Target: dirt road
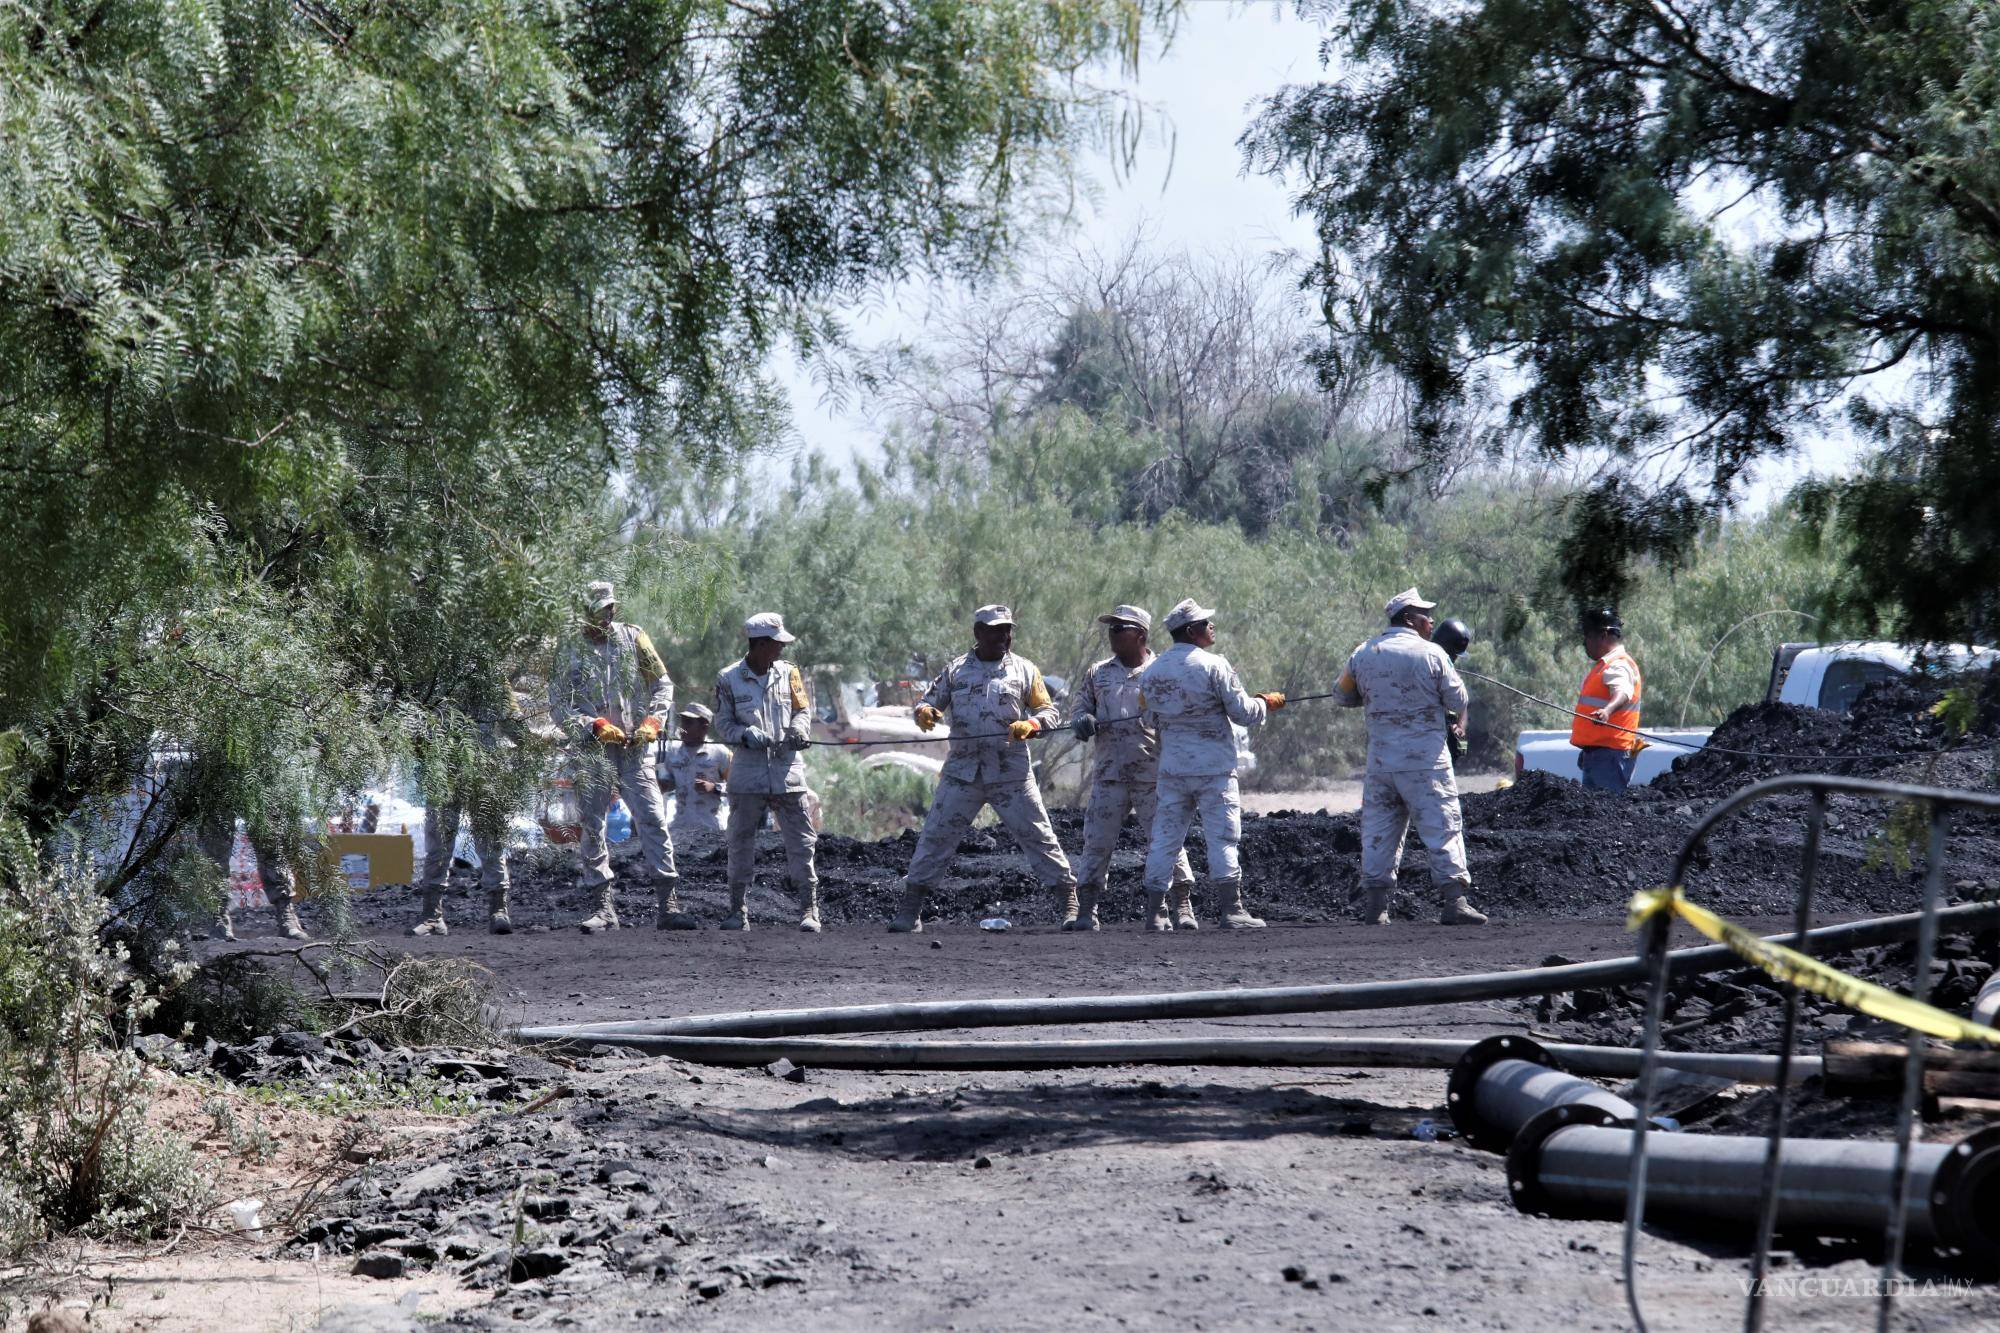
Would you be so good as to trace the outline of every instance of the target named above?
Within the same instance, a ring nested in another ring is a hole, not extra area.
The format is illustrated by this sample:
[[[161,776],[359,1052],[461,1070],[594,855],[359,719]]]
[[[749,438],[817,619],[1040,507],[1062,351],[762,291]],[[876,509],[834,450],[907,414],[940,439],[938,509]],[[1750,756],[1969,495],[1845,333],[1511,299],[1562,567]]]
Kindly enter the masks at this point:
[[[1170,1069],[923,1075],[805,1071],[804,1080],[609,1055],[582,1062],[570,1100],[471,1130],[443,1156],[444,1177],[413,1209],[370,1213],[491,1244],[525,1224],[528,1244],[566,1256],[561,1272],[494,1286],[495,1303],[461,1318],[494,1326],[582,1319],[593,1327],[692,1323],[715,1328],[1108,1328],[1145,1324],[1195,1328],[1626,1328],[1616,1224],[1524,1218],[1507,1201],[1502,1160],[1452,1141],[1420,1141],[1419,1121],[1445,1124],[1442,1075],[1419,1071]],[[1488,928],[1318,926],[1236,933],[1067,935],[1039,928],[994,935],[948,926],[915,938],[852,926],[816,938],[785,929],[678,934],[633,930],[587,939],[573,933],[406,941],[419,954],[473,956],[496,970],[512,1019],[540,1023],[915,998],[1147,991],[1450,974],[1625,952],[1630,942],[1617,922],[1502,922]],[[1701,1330],[1739,1325],[1743,1270],[1729,1246],[1693,1237],[1648,1237],[1642,1290],[1662,1326]],[[1032,1031],[1050,1036],[1318,1032],[1467,1036],[1524,1028],[1521,1012],[1501,1005]],[[1845,1329],[1870,1317],[1867,1300],[1847,1293],[1873,1273],[1853,1249],[1813,1255],[1806,1292],[1773,1297],[1774,1326]],[[1965,1327],[2000,1319],[1992,1289],[1936,1286],[1910,1299],[1911,1327]],[[521,1219],[523,1191],[557,1220]]]

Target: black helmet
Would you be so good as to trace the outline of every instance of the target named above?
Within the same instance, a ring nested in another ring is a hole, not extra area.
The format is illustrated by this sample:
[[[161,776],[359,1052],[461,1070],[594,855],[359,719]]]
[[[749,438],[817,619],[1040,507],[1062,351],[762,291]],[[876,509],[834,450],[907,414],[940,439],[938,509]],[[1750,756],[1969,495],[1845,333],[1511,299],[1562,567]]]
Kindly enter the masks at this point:
[[[1455,660],[1470,647],[1473,637],[1472,632],[1462,620],[1450,619],[1440,623],[1434,628],[1432,641],[1442,648]]]
[[[1622,621],[1616,611],[1608,607],[1586,609],[1581,616],[1581,628],[1586,632],[1607,632],[1622,635],[1623,631]]]

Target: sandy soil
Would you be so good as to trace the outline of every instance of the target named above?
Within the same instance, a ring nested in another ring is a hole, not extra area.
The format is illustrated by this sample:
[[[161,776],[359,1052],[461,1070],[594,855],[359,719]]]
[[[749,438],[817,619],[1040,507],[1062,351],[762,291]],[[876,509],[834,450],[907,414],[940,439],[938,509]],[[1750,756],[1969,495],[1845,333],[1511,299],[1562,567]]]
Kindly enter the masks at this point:
[[[150,1122],[193,1143],[214,1181],[216,1206],[204,1223],[161,1245],[135,1251],[95,1246],[44,1253],[35,1265],[7,1273],[0,1297],[0,1328],[15,1330],[41,1308],[65,1308],[86,1316],[89,1329],[157,1331],[161,1333],[219,1329],[294,1330],[311,1328],[330,1312],[354,1304],[399,1305],[407,1316],[436,1318],[481,1299],[446,1270],[386,1282],[350,1275],[351,1257],[332,1253],[305,1257],[273,1253],[340,1183],[364,1171],[393,1172],[433,1151],[458,1128],[450,1119],[401,1109],[323,1115],[305,1106],[261,1100],[218,1080],[183,1078],[148,1070]],[[261,1199],[265,1231],[238,1234],[224,1210],[228,1202]]]
[[[42,1308],[64,1308],[85,1319],[87,1329],[137,1333],[205,1333],[225,1329],[256,1333],[291,1333],[312,1328],[331,1314],[354,1307],[390,1307],[409,1319],[436,1321],[485,1299],[466,1288],[447,1270],[387,1282],[349,1275],[350,1258],[329,1254],[317,1262],[269,1255],[270,1243],[231,1240],[187,1243],[167,1254],[87,1250],[73,1269],[66,1266],[61,1276],[63,1296],[36,1302],[2,1325],[9,1330],[25,1328],[28,1315]]]

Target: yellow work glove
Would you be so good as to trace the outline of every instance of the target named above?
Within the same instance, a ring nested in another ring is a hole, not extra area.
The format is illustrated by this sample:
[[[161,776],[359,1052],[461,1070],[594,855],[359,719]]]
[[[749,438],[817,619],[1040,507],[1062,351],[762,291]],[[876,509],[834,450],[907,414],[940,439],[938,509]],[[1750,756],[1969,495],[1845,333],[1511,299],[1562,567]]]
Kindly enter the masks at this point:
[[[1008,733],[1010,740],[1018,742],[1024,741],[1033,736],[1040,730],[1039,724],[1032,720],[1018,720],[1008,723]]]
[[[926,732],[933,730],[942,716],[939,710],[927,704],[918,704],[914,711],[914,719],[919,730]]]
[[[600,716],[593,721],[592,726],[593,736],[601,743],[607,745],[624,744],[627,738],[625,732],[606,718]]]
[[[1282,710],[1286,704],[1286,696],[1280,692],[1265,692],[1256,696],[1266,703],[1268,709],[1273,712]]]
[[[648,744],[657,739],[661,729],[661,721],[656,717],[646,716],[632,733],[633,742],[639,744]]]

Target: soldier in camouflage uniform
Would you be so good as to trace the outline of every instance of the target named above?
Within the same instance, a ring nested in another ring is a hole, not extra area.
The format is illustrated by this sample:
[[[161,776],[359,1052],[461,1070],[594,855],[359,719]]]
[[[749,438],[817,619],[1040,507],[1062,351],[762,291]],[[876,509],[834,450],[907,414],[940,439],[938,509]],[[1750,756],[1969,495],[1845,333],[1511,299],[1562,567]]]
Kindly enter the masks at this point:
[[[1078,740],[1095,740],[1084,823],[1084,845],[1079,876],[1080,913],[1064,922],[1064,929],[1098,930],[1098,898],[1107,887],[1111,861],[1127,813],[1136,815],[1141,829],[1149,837],[1157,801],[1159,741],[1156,729],[1140,718],[1139,674],[1155,660],[1147,642],[1152,618],[1142,608],[1122,605],[1097,619],[1106,625],[1114,655],[1094,664],[1085,674],[1072,701],[1072,729]],[[1151,929],[1172,930],[1167,896],[1152,896]],[[1192,889],[1192,871],[1183,849],[1174,862],[1174,883],[1178,894]]]
[[[1198,814],[1203,828],[1209,878],[1224,905],[1223,925],[1233,929],[1264,927],[1245,905],[1238,851],[1241,828],[1241,803],[1236,773],[1238,750],[1233,724],[1254,728],[1286,703],[1283,693],[1246,694],[1228,660],[1209,651],[1215,642],[1214,611],[1186,598],[1171,609],[1164,622],[1175,644],[1145,669],[1139,680],[1142,715],[1158,727],[1160,738],[1158,800],[1151,829],[1144,881],[1148,898],[1156,901],[1174,891],[1174,929],[1198,930],[1189,883],[1174,876],[1178,857],[1184,861],[1184,842]]]
[[[575,781],[582,829],[580,885],[597,891],[596,911],[579,925],[587,934],[619,928],[606,835],[608,812],[620,793],[630,809],[656,893],[656,927],[663,929],[692,929],[696,924],[679,908],[677,868],[656,774],[657,743],[663,720],[673,709],[673,684],[649,637],[635,625],[615,621],[617,605],[611,583],[594,581],[587,588],[588,617],[578,638],[567,645],[549,687],[550,717],[586,750]]]
[[[311,938],[296,913],[294,876],[283,856],[278,841],[250,820],[245,820],[247,836],[279,933],[287,939],[306,940]],[[235,834],[235,818],[224,816],[208,821],[197,830],[196,841],[201,850],[218,865],[227,882]],[[225,884],[220,912],[210,931],[211,938],[236,940],[229,885]]]
[[[1064,895],[1066,917],[1076,914],[1076,880],[1051,826],[1036,783],[1025,740],[1058,722],[1059,714],[1035,665],[1010,652],[1015,621],[1008,606],[992,605],[979,608],[974,617],[975,650],[957,658],[932,681],[913,713],[919,729],[930,731],[948,714],[952,723],[948,757],[909,868],[899,910],[889,929],[895,932],[920,932],[922,910],[936,881],[947,869],[962,837],[983,808],[991,806],[1043,885]]]
[[[754,878],[757,833],[768,811],[776,818],[785,848],[788,884],[804,905],[798,929],[812,933],[821,932],[815,863],[816,833],[810,816],[803,752],[810,745],[811,699],[801,670],[780,658],[785,646],[795,640],[777,613],[758,613],[745,621],[746,655],[718,675],[714,693],[717,739],[733,747],[728,787],[731,809],[727,835],[730,914],[722,929],[748,930],[747,892]]]
[[[670,827],[679,860],[722,844],[726,828],[726,802],[724,791],[731,768],[731,748],[709,738],[714,712],[705,704],[691,703],[679,711],[680,731],[677,740],[669,745],[661,766],[663,780],[672,787],[676,805]]]
[[[479,878],[487,893],[490,934],[511,934],[513,930],[509,908],[509,878],[505,859],[508,812],[489,786],[484,790],[476,782],[459,784],[439,801],[427,802],[425,814],[425,849],[419,883],[422,900],[422,919],[408,931],[413,936],[449,934],[443,908],[461,816],[469,814],[474,848],[480,860]],[[477,729],[480,744],[492,753],[517,746],[521,719],[520,704],[504,679],[497,678],[469,683],[458,701]]]
[[[1470,877],[1466,862],[1459,800],[1447,744],[1447,726],[1463,739],[1469,696],[1446,651],[1431,641],[1434,605],[1412,587],[1390,599],[1385,608],[1390,627],[1354,650],[1336,686],[1337,703],[1366,709],[1368,755],[1361,810],[1363,921],[1385,925],[1408,825],[1414,820],[1421,839],[1430,852],[1430,870],[1443,924],[1484,924],[1488,919],[1469,904]]]

